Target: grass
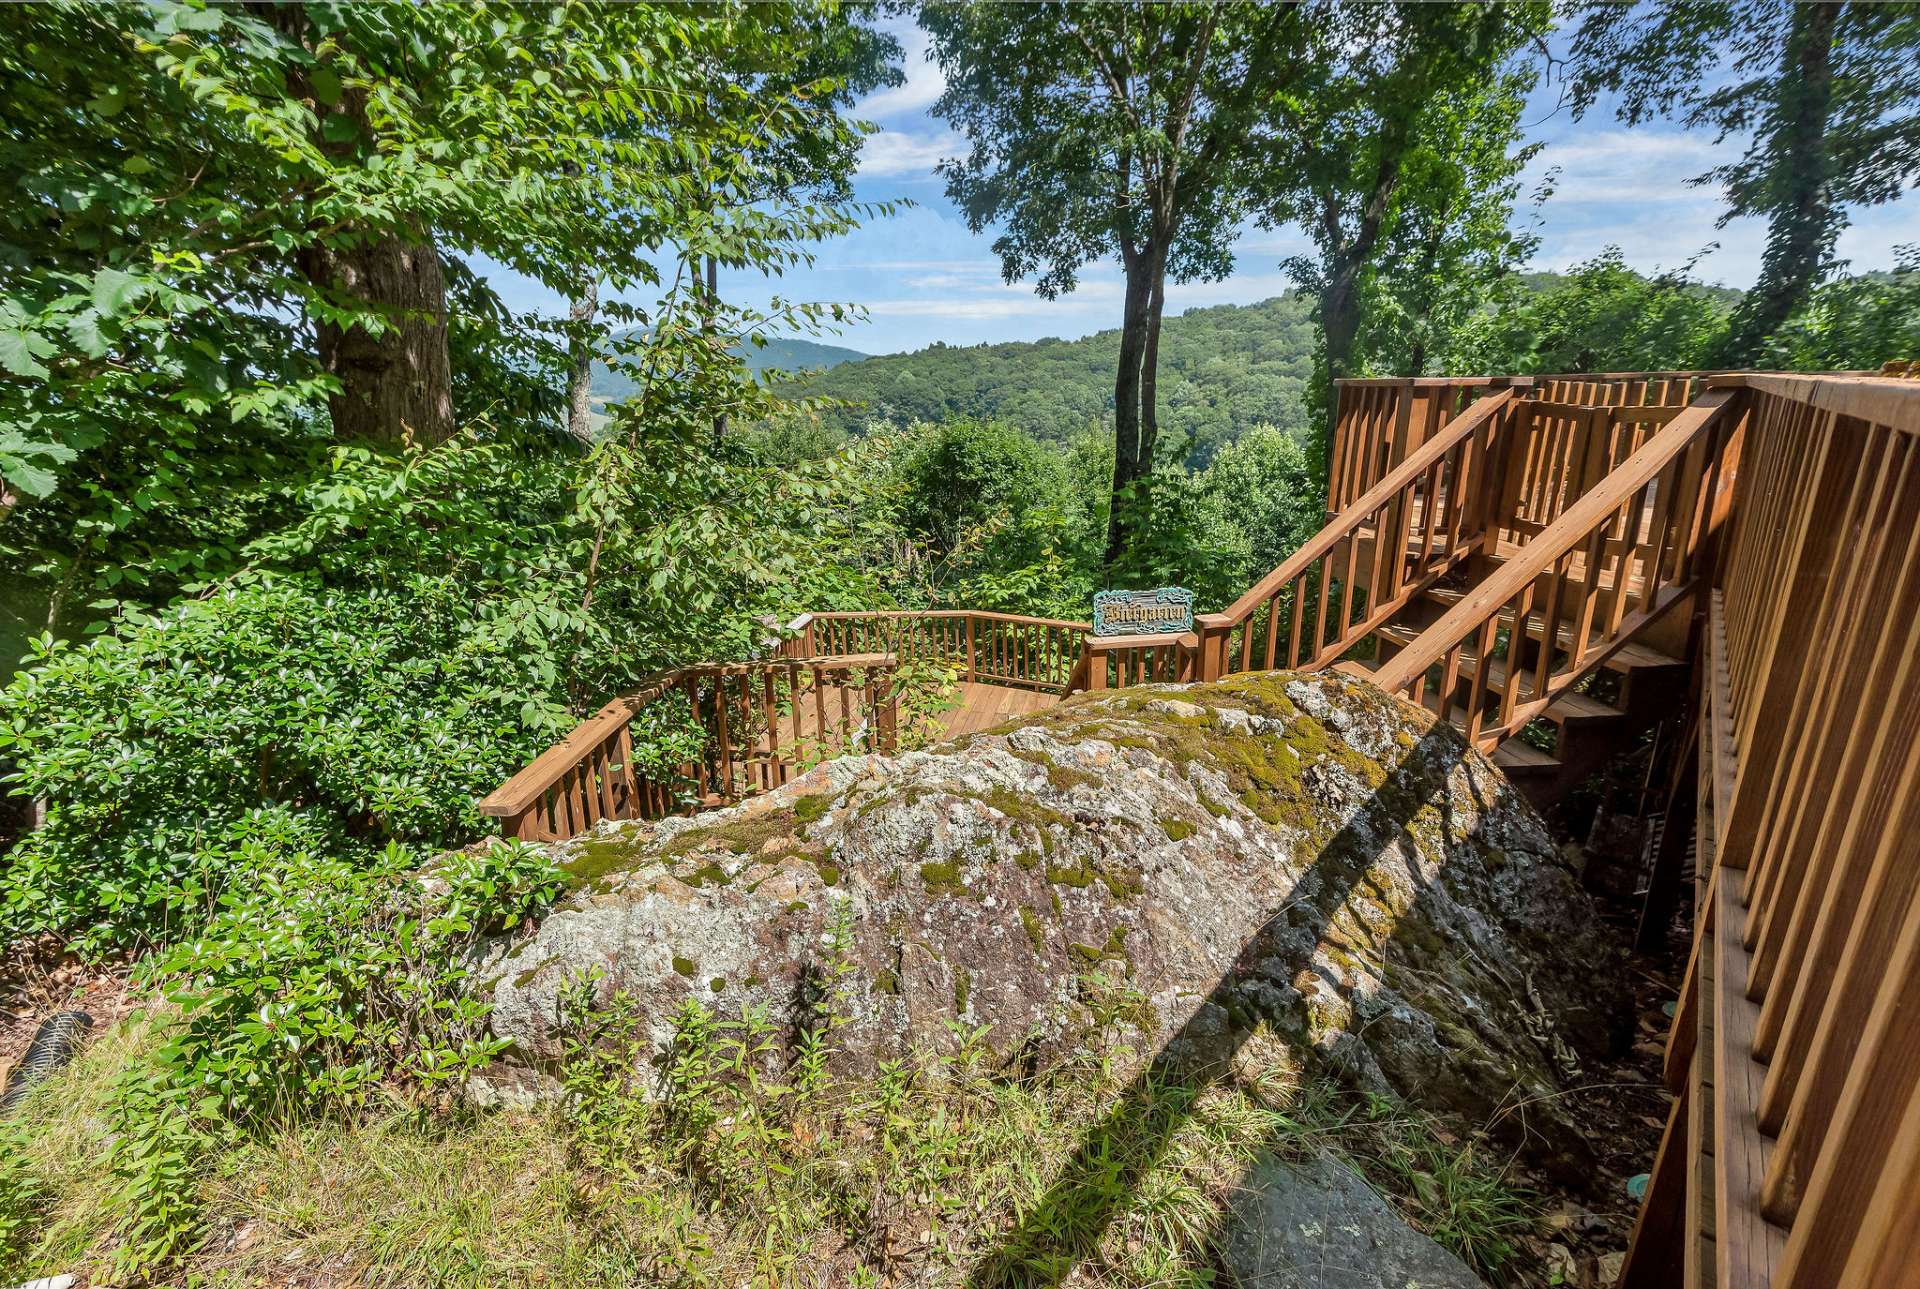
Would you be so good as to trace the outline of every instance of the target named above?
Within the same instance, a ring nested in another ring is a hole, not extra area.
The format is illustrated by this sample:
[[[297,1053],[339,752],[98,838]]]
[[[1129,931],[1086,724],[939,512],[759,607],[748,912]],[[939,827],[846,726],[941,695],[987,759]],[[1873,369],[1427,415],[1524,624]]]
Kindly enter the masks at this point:
[[[960,1285],[1033,1213],[1093,1126],[1111,1111],[1135,1062],[1124,1048],[1092,1039],[1067,1066],[1022,1079],[994,1074],[979,1033],[956,1032],[952,1051],[855,1079],[766,1077],[758,1062],[771,1027],[690,1014],[666,1059],[664,1097],[640,1095],[634,1060],[651,1055],[617,1008],[594,1017],[595,1031],[569,1067],[567,1108],[489,1112],[432,1110],[396,1096],[232,1141],[199,1178],[209,1225],[181,1279],[215,1286],[307,1282],[383,1285],[877,1284]],[[1204,1079],[1152,1100],[1180,1107],[1167,1139],[1146,1125],[1116,1134],[1090,1185],[1137,1175],[1127,1195],[1094,1194],[1046,1214],[1069,1246],[1082,1211],[1113,1211],[1070,1284],[1214,1285],[1221,1207],[1249,1162],[1266,1150],[1296,1157],[1325,1146],[1348,1157],[1377,1183],[1405,1196],[1415,1222],[1483,1267],[1506,1258],[1508,1237],[1531,1221],[1525,1198],[1430,1120],[1376,1101],[1358,1101],[1276,1059],[1249,1074]],[[0,1260],[0,1283],[64,1271],[103,1274],[113,1245],[115,1187],[102,1161],[109,1100],[118,1071],[158,1041],[152,1026],[120,1026],[28,1103],[24,1168],[41,1197],[20,1256]]]

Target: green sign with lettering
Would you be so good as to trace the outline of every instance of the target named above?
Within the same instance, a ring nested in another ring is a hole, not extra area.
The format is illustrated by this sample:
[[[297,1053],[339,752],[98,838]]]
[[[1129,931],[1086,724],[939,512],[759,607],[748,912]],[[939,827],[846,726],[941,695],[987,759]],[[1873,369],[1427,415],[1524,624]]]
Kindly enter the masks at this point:
[[[1120,590],[1099,592],[1094,595],[1093,634],[1100,637],[1151,634],[1183,634],[1192,630],[1194,597],[1191,591],[1176,586],[1149,590]]]

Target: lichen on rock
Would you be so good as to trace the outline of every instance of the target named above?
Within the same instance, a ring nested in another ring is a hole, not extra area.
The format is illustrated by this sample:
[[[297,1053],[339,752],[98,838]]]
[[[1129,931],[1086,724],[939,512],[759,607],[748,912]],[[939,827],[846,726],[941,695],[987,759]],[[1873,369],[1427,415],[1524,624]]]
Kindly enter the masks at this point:
[[[1578,1159],[1580,1140],[1553,1108],[1574,1066],[1614,1041],[1625,998],[1593,911],[1534,812],[1493,766],[1425,712],[1346,676],[1279,672],[1090,694],[931,751],[833,760],[774,793],[694,818],[610,825],[554,848],[577,887],[530,932],[499,948],[482,978],[510,1056],[486,1076],[491,1095],[549,1092],[565,1044],[561,996],[586,980],[602,999],[625,992],[664,1052],[675,1014],[691,996],[729,1015],[756,1004],[796,1031],[817,1003],[837,909],[851,929],[844,1023],[835,1033],[838,1062],[855,1075],[888,1058],[952,1048],[956,1026],[985,1027],[985,1041],[1007,1062],[1045,1063],[1085,1036],[1091,997],[1126,991],[1141,1056],[1208,1063],[1230,1057],[1238,1038],[1262,1022],[1360,1087],[1508,1124],[1565,1161]]]

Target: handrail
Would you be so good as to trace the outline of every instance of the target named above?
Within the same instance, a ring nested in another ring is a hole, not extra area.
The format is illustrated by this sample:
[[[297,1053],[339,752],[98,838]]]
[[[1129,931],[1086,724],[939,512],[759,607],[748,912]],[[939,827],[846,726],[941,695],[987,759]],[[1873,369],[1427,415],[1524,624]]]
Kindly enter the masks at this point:
[[[1370,517],[1372,513],[1427,472],[1429,468],[1494,415],[1514,401],[1514,389],[1504,388],[1477,400],[1340,514],[1336,519],[1323,526],[1309,541],[1219,613],[1201,616],[1211,625],[1238,624],[1266,599],[1297,576]]]
[[[970,618],[1024,625],[1044,626],[1091,631],[1091,622],[1048,618],[981,610],[959,609],[908,610],[810,611],[795,618],[789,626],[803,626],[807,621],[875,619],[924,618]]]
[[[604,819],[656,818],[698,805],[724,804],[780,785],[811,756],[849,748],[864,728],[873,747],[892,750],[897,706],[888,678],[895,661],[891,654],[861,653],[814,660],[781,658],[745,663],[698,663],[655,674],[633,693],[612,700],[478,803],[479,813],[501,819],[504,834],[526,840],[556,840],[576,836]],[[654,781],[635,764],[629,725],[649,704],[671,693],[685,695],[688,716],[705,729],[707,746],[698,758],[678,766],[667,782]],[[838,718],[828,712],[831,695],[838,696]]]
[[[905,658],[931,657],[958,665],[963,681],[1059,694],[1070,693],[1091,623],[987,611],[956,609],[824,611],[802,614],[787,624],[788,638],[781,647],[786,657],[809,658],[851,652],[878,644]]]
[[[523,814],[546,792],[595,748],[624,729],[648,698],[658,696],[642,692],[612,700],[592,717],[579,724],[560,741],[547,749],[478,803],[477,809],[483,816],[507,818]]]
[[[1194,680],[1200,640],[1196,632],[1174,633],[1088,636],[1070,689],[1100,690],[1110,688],[1124,688],[1134,684],[1184,682]]]
[[[1463,721],[1475,744],[1496,743],[1538,713],[1600,661],[1639,624],[1656,616],[1690,585],[1718,479],[1719,456],[1713,441],[1737,395],[1731,388],[1709,389],[1374,673],[1375,683],[1385,690],[1424,699],[1427,672],[1437,664],[1443,668],[1437,694],[1443,714],[1450,714],[1456,684],[1465,677],[1472,683]],[[1484,713],[1480,709],[1496,673],[1495,653],[1504,652],[1505,680],[1497,725],[1483,738]],[[1529,660],[1537,589],[1541,594],[1539,647]],[[1609,568],[1613,584],[1603,612],[1598,599]],[[1637,559],[1643,584],[1636,594],[1630,585]],[[1504,614],[1511,614],[1504,645],[1498,631]],[[1568,629],[1563,651],[1560,634],[1564,618]],[[1564,666],[1554,664],[1559,652],[1568,655]]]
[[[1914,379],[1867,374],[1754,373],[1737,373],[1716,379],[1715,384],[1743,387],[1841,415],[1854,417],[1906,434],[1920,434],[1920,385]]]
[[[1377,672],[1376,684],[1390,692],[1405,688],[1445,651],[1425,644],[1446,637],[1457,638],[1478,622],[1490,605],[1500,605],[1538,578],[1554,560],[1568,552],[1572,543],[1587,536],[1600,519],[1609,518],[1623,500],[1650,481],[1680,448],[1714,420],[1731,399],[1730,391],[1711,389],[1592,490],[1573,504],[1537,536]]]
[[[1312,624],[1313,647],[1305,651],[1305,665],[1312,669],[1336,658],[1479,547],[1481,485],[1489,463],[1488,439],[1496,419],[1516,404],[1516,388],[1504,387],[1482,396],[1456,416],[1223,612],[1198,616],[1194,625],[1200,637],[1198,675],[1206,680],[1251,667],[1256,629],[1254,613],[1266,604],[1264,666],[1279,664],[1281,595],[1292,590],[1292,612],[1285,666],[1301,666],[1309,578],[1318,570],[1319,597]],[[1372,523],[1371,572],[1359,622],[1352,616],[1363,528]],[[1410,538],[1418,543],[1418,554],[1408,567],[1407,552]],[[1237,660],[1230,646],[1234,630],[1242,632]],[[1345,567],[1336,569],[1335,552],[1345,544]],[[1329,604],[1334,583],[1342,584],[1338,604]],[[1420,490],[1418,514],[1414,506],[1416,485]],[[1329,623],[1340,623],[1329,638]]]

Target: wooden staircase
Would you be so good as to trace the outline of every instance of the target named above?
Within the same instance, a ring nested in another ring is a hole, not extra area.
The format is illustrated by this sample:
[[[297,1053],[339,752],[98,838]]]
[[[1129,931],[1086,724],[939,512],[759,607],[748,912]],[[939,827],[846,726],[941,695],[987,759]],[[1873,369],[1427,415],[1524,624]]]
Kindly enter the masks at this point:
[[[1535,803],[1551,804],[1608,762],[1686,695],[1687,663],[1650,645],[1630,640],[1608,655],[1599,671],[1576,688],[1562,692],[1523,730],[1494,748],[1494,761]],[[1407,607],[1407,614],[1377,631],[1378,657],[1348,665],[1372,678],[1379,666],[1410,646],[1464,594],[1448,588],[1435,588]],[[1467,695],[1481,666],[1474,649],[1460,649],[1458,689],[1446,714],[1456,728],[1467,728]],[[1493,702],[1507,693],[1507,664],[1497,656],[1486,674],[1486,691]],[[1541,629],[1536,623],[1523,659],[1538,659]],[[1441,710],[1433,694],[1424,701],[1433,714]],[[1511,630],[1511,617],[1501,623],[1501,630]]]
[[[1714,536],[1724,515],[1725,453],[1735,422],[1732,390],[1692,372],[1570,378],[1486,378],[1342,382],[1327,523],[1306,545],[1221,613],[1204,615],[1182,645],[1192,657],[1169,661],[1167,637],[1089,642],[1088,688],[1101,688],[1103,679],[1210,679],[1261,668],[1341,669],[1360,674],[1443,715],[1543,806],[1557,800],[1685,698],[1686,655]]]
[[[1444,716],[1538,801],[1552,801],[1655,720],[1682,719],[1673,791],[1654,860],[1649,916],[1696,855],[1693,950],[1673,1016],[1665,1073],[1674,1098],[1620,1283],[1628,1289],[1920,1286],[1920,849],[1920,421],[1920,363],[1886,374],[1680,373],[1342,382],[1325,526],[1297,553],[1187,635],[1094,638],[1088,625],[965,611],[805,615],[772,658],[682,669],[594,717],[482,804],[513,836],[568,837],[607,818],[647,817],[765,792],[821,756],[893,743],[892,666],[907,659],[943,659],[972,685],[1041,705],[1065,693],[1279,668],[1351,670]],[[712,732],[710,751],[663,786],[636,772],[628,725],[649,703],[672,700]]]
[[[1527,727],[1496,745],[1492,760],[1538,804],[1551,804],[1611,760],[1644,731],[1673,712],[1686,693],[1688,666],[1683,660],[1640,640],[1629,639],[1607,654],[1600,669],[1578,687],[1562,690]],[[1417,646],[1421,635],[1466,595],[1463,590],[1437,586],[1412,603],[1402,616],[1376,632],[1377,658],[1351,664],[1371,678],[1380,666],[1406,648]],[[1451,723],[1464,730],[1468,723],[1465,702],[1479,671],[1479,655],[1470,647],[1461,650],[1459,683],[1446,712]],[[1487,700],[1497,703],[1505,696],[1509,678],[1506,661],[1496,656],[1487,671]],[[1532,621],[1521,661],[1537,663],[1543,631],[1538,621]],[[1422,700],[1429,711],[1441,712],[1437,696],[1430,692]],[[1502,612],[1500,630],[1512,631],[1512,614]]]

